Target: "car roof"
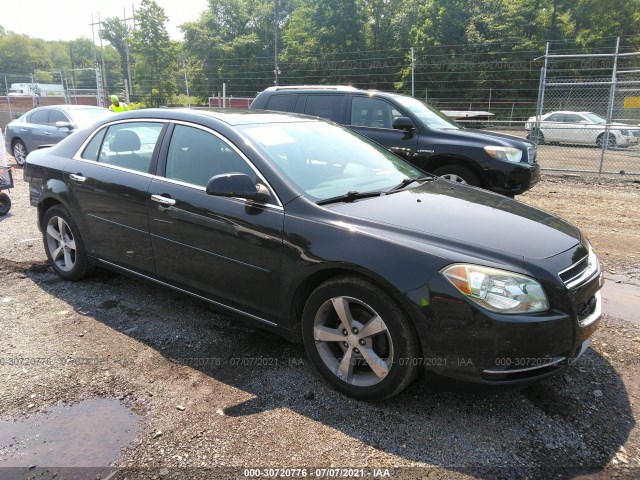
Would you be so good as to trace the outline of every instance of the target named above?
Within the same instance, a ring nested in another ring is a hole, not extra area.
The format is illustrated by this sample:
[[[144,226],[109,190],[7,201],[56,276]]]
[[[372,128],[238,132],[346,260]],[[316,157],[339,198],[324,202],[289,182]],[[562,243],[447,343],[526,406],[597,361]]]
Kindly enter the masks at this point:
[[[559,111],[553,111],[546,114],[547,115],[558,113],[565,114],[563,113],[574,114],[591,114],[594,112],[586,111],[570,111],[563,110]]]
[[[226,109],[197,110],[185,108],[174,109],[162,108],[155,108],[153,109],[140,109],[118,114],[118,118],[146,118],[153,117],[163,119],[190,120],[192,121],[199,117],[203,119],[212,118],[226,123],[231,126],[255,124],[284,123],[315,122],[319,122],[324,120],[313,117],[297,114],[258,110]]]
[[[39,109],[49,109],[53,108],[70,111],[76,110],[89,109],[99,109],[106,110],[105,108],[96,106],[88,105],[83,105],[61,104],[54,105],[49,105],[37,107],[32,110]]]
[[[292,85],[286,86],[274,86],[266,88],[263,92],[294,92],[307,93],[311,92],[316,93],[320,93],[320,92],[329,94],[333,92],[365,93],[369,95],[391,97],[402,97],[403,95],[395,93],[385,92],[373,89],[359,89],[355,87],[347,85]]]

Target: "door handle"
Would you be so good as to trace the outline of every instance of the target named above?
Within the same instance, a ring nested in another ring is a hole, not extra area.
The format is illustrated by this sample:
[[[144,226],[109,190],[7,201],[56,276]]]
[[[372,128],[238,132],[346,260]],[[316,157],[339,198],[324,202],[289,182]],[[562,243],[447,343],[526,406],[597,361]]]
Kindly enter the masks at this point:
[[[151,195],[151,200],[161,204],[161,205],[166,207],[175,205],[176,204],[176,200],[161,195],[157,195],[153,194],[155,195]]]
[[[53,135],[52,134],[51,132],[44,132],[44,135],[49,136]]]
[[[80,174],[70,174],[69,177],[71,180],[77,183],[82,183],[86,181],[86,177],[85,177]]]

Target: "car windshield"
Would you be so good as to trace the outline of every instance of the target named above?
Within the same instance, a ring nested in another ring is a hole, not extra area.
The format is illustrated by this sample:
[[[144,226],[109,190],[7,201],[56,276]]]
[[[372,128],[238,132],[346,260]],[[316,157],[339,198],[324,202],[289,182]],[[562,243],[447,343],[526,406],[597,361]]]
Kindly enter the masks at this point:
[[[607,123],[605,119],[593,113],[584,113],[583,115],[591,122],[597,124],[602,124]]]
[[[248,125],[241,128],[246,136],[273,161],[275,165],[310,197],[317,201],[354,193],[386,192],[406,179],[421,177],[425,174],[390,152],[365,138],[343,127],[322,122],[300,122],[298,123],[275,123],[260,125]]]
[[[405,107],[418,117],[424,126],[440,130],[451,129],[461,129],[461,127],[448,117],[437,110],[421,101],[411,97],[402,96],[394,97],[401,105]]]
[[[72,117],[73,121],[82,126],[86,126],[90,125],[99,120],[107,116],[112,114],[109,110],[102,108],[87,108],[85,109],[70,110],[68,113]]]

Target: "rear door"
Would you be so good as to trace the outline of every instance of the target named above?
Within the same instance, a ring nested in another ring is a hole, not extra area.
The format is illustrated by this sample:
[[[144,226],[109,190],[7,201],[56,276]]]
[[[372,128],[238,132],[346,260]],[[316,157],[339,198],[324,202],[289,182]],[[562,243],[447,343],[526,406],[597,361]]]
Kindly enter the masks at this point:
[[[347,125],[353,130],[375,141],[394,153],[408,160],[412,159],[416,153],[418,142],[418,136],[417,132],[410,136],[399,130],[392,127],[394,119],[405,115],[393,104],[383,99],[354,95],[351,100],[348,111]]]
[[[544,136],[546,142],[552,141],[569,142],[571,136],[564,123],[564,113],[554,113],[547,117],[541,124],[540,128]]]
[[[50,110],[46,108],[36,110],[27,117],[25,125],[21,126],[19,134],[24,141],[28,152],[30,152],[38,148],[39,146],[51,143],[51,134],[50,129],[47,124]]]
[[[153,273],[155,269],[150,239],[147,211],[148,205],[148,191],[155,168],[158,146],[167,123],[156,121],[137,121],[113,124],[102,129],[91,139],[82,152],[66,165],[64,179],[68,187],[72,204],[76,210],[73,215],[81,219],[87,249],[90,254],[110,263],[144,273]]]
[[[327,119],[341,124],[345,124],[345,116],[347,97],[345,94],[307,94],[302,113]],[[299,111],[297,107],[295,111]]]

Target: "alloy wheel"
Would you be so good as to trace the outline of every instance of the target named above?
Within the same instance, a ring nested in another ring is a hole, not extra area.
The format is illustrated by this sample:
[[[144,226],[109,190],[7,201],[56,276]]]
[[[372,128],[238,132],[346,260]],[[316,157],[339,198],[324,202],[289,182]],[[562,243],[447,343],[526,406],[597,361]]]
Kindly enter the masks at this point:
[[[386,378],[393,363],[393,345],[390,333],[384,320],[367,304],[355,298],[340,296],[326,301],[318,310],[314,319],[313,332],[316,348],[324,364],[341,380],[351,385],[365,387],[376,385]]]
[[[47,246],[52,260],[61,271],[69,272],[74,268],[76,261],[76,242],[72,231],[67,222],[62,217],[54,216],[49,219],[47,224],[45,233]]]

